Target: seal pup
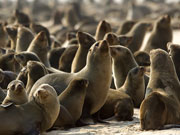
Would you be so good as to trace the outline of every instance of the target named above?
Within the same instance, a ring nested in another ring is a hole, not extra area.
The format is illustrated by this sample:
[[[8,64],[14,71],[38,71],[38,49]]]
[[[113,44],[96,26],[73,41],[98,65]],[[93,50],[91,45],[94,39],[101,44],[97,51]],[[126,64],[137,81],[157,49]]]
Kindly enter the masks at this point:
[[[17,74],[11,71],[3,71],[1,68],[0,70],[0,86],[2,89],[6,89],[8,85],[11,81],[16,79],[17,75]]]
[[[32,52],[36,53],[42,62],[44,64],[46,65],[44,66],[50,67],[50,66],[47,56],[49,46],[48,48],[48,42],[46,34],[44,31],[42,31],[38,33],[34,38],[30,44],[27,50],[27,52]]]
[[[88,86],[89,82],[85,79],[79,78],[75,78],[77,79],[72,80],[64,91],[58,96],[60,104],[66,108],[72,117],[73,119],[72,124],[76,123],[76,122],[80,117],[81,116],[83,107],[86,94],[86,90]],[[61,115],[60,117],[62,117]],[[57,127],[57,124],[56,125]]]
[[[136,23],[132,28],[126,35],[128,36],[132,36],[132,40],[130,44],[127,46],[132,52],[133,53],[139,50],[140,49],[146,33],[149,28],[150,28],[151,24],[147,22],[141,22],[143,21]]]
[[[139,67],[135,67],[133,68],[129,71],[125,81],[122,87],[117,90],[121,90],[123,91],[131,97],[134,105],[134,107],[139,108],[142,101],[143,101],[145,94],[145,85],[144,78],[145,68],[141,66]]]
[[[152,49],[154,49],[160,48],[167,51],[166,44],[167,46],[167,43],[172,41],[172,32],[171,23],[171,19],[169,15],[166,15],[159,17],[155,22],[153,29],[150,36],[144,49],[141,50],[145,51],[149,53]]]
[[[34,35],[31,31],[31,30],[25,27],[22,26],[18,28],[17,33],[17,34],[16,49],[15,49],[17,53],[19,52],[26,51],[28,48],[30,44],[34,37]]]
[[[103,105],[105,103],[108,92],[111,82],[112,76],[111,59],[109,46],[107,42],[108,41],[103,40],[95,43],[92,46],[89,50],[87,57],[87,62],[85,67],[80,71],[76,73],[55,73],[47,75],[39,79],[33,86],[29,95],[29,99],[32,99],[32,96],[36,89],[40,84],[47,83],[54,87],[59,95],[60,94],[61,94],[67,86],[71,80],[76,78],[78,77],[89,80],[89,84],[86,90],[86,95],[81,118],[85,118],[92,114],[96,113]],[[100,96],[95,96],[95,95],[99,95]]]
[[[133,120],[132,119],[134,111],[133,110],[134,108],[133,103],[131,97],[124,92],[120,90],[109,89],[108,95],[105,103],[101,109],[99,111],[100,115],[99,113],[101,119],[105,119],[110,120],[115,119],[119,121]]]
[[[74,73],[80,71],[86,64],[86,58],[89,50],[92,45],[96,42],[94,38],[89,34],[85,32],[78,32],[77,34],[78,44],[79,42],[78,46],[79,46],[76,53],[74,58],[72,62],[71,68],[71,72]]]
[[[180,45],[178,44],[174,44],[170,42],[167,44],[167,46],[169,54],[172,59],[173,60],[177,75],[179,80],[180,80],[180,60],[179,62],[180,54]]]
[[[144,51],[137,51],[134,53],[134,57],[139,66],[150,66],[150,57],[148,53]]]
[[[180,87],[180,83],[177,76],[174,64],[172,60],[167,52],[161,49],[155,49],[150,52],[150,59],[151,63],[150,70],[150,79],[148,85],[146,89],[146,98],[152,91],[152,90],[160,88],[166,91],[168,94],[173,95],[180,101],[180,93],[179,91]]]
[[[71,72],[71,68],[72,62],[75,56],[78,49],[78,45],[72,45],[68,47],[67,47],[65,51],[63,53],[59,60],[59,65],[58,69],[65,72]]]
[[[105,20],[101,20],[103,21],[100,21],[96,29],[95,37],[96,41],[103,40],[104,37],[106,33],[113,31],[111,29],[111,25],[107,22]]]
[[[32,61],[37,61],[41,62],[40,58],[38,57],[36,53],[32,52],[22,51],[24,52],[20,52],[14,55],[16,56],[14,57],[16,60],[21,66],[21,67],[25,67],[27,64],[27,62],[31,60]]]
[[[29,94],[32,87],[36,81],[45,75],[49,73],[48,72],[45,66],[45,65],[40,62],[36,61],[28,61],[27,64],[26,69],[27,75],[27,79],[26,90],[27,94]]]
[[[123,22],[120,26],[118,30],[115,32],[119,35],[123,35],[128,33],[135,24],[137,22],[133,20],[125,20],[127,21],[123,21]]]
[[[60,107],[56,92],[53,87],[47,84],[43,84],[38,87],[36,92],[33,95],[33,99],[28,102],[24,104],[20,105],[14,105],[12,104],[8,106],[5,106],[1,105],[0,108],[0,118],[3,122],[0,123],[0,134],[8,135],[19,134],[26,135],[30,134],[37,135],[44,132],[50,128],[51,128],[57,118],[57,117],[59,113]]]
[[[5,98],[2,103],[2,105],[6,105],[12,103],[16,105],[20,105],[26,103],[28,101],[28,97],[26,93],[25,87],[22,81],[18,80],[14,80],[10,82],[7,87],[7,94]]]
[[[180,124],[180,104],[177,98],[170,94],[167,94],[164,89],[159,88],[157,89],[153,89],[153,92],[149,94],[149,95],[142,103],[140,107],[140,121],[141,129],[144,130],[149,130],[166,129],[167,124]],[[173,128],[176,125],[168,125],[171,127],[169,128]]]

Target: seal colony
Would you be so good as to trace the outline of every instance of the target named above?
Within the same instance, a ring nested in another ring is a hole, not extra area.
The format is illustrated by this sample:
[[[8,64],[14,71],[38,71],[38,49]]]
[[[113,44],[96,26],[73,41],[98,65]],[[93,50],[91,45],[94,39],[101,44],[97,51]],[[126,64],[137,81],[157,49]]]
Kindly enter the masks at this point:
[[[140,118],[138,121],[142,130],[156,130],[169,128],[178,127],[180,124],[180,67],[179,69],[180,44],[173,43],[172,38],[173,28],[171,24],[173,16],[167,14],[154,17],[157,19],[128,20],[121,22],[121,26],[117,26],[117,22],[110,21],[99,16],[100,20],[93,16],[86,16],[81,10],[78,3],[67,4],[64,8],[56,12],[50,21],[56,21],[56,23],[46,22],[41,21],[53,15],[48,15],[47,11],[50,7],[43,3],[39,4],[37,0],[32,3],[34,10],[44,11],[44,14],[37,15],[32,12],[32,16],[20,9],[27,4],[19,2],[13,15],[0,24],[0,105],[0,134],[11,135],[17,134],[28,135],[38,135],[52,130],[79,127],[98,123],[107,124],[111,121],[130,121],[134,120],[134,108],[140,108]],[[150,32],[150,36],[144,49],[140,49],[147,32]],[[39,8],[40,4],[43,7]],[[0,12],[2,7],[0,6]]]

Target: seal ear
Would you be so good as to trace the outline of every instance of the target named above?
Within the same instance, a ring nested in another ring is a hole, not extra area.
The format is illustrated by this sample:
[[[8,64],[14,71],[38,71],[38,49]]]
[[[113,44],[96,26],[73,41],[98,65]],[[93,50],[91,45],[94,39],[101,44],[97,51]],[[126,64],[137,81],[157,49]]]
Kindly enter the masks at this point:
[[[0,106],[4,108],[7,108],[15,104],[11,103],[13,102],[9,102],[5,104],[1,104]]]

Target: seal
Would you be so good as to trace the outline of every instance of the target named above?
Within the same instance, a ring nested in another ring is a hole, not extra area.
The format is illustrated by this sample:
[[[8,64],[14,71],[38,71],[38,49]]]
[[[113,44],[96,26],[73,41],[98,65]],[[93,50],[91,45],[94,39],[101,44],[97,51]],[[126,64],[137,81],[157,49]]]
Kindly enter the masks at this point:
[[[15,71],[19,70],[19,65],[15,59],[14,58],[14,53],[7,53],[9,54],[5,54],[0,57],[0,68],[5,71],[10,71],[17,72]]]
[[[2,48],[6,47],[6,46],[8,42],[7,38],[8,40],[8,38],[7,34],[5,30],[5,27],[3,23],[0,23],[0,39],[1,43],[0,41],[0,47],[4,47]]]
[[[17,29],[19,29],[15,26],[6,26],[6,28],[5,28],[8,35],[8,37],[10,40],[10,48],[13,50],[15,50],[16,46],[17,36]]]
[[[169,54],[172,59],[173,60],[177,75],[179,80],[180,80],[180,64],[178,59],[180,56],[180,45],[178,44],[174,44],[170,42],[168,42],[167,46]]]
[[[171,19],[169,15],[165,15],[160,17],[155,21],[155,22],[152,32],[143,51],[145,51],[149,53],[152,49],[155,49],[160,48],[167,51],[166,44],[167,46],[167,43],[172,41],[172,32],[171,23]],[[164,34],[165,33],[167,34]]]
[[[37,34],[43,31],[44,32],[45,32],[46,37],[48,41],[48,45],[50,48],[51,43],[50,34],[48,29],[40,24],[39,24],[32,22],[31,21],[30,28],[33,32]]]
[[[131,51],[126,47],[118,45],[113,45],[115,46],[111,46],[110,48],[112,59],[112,69],[114,78],[114,82],[116,87],[116,89],[120,88],[124,83],[126,79],[126,77],[129,71],[133,68],[138,66],[138,65]],[[145,75],[144,74],[145,83],[145,87],[147,86],[149,79],[149,77]]]
[[[17,74],[11,71],[3,71],[1,68],[0,70],[0,86],[2,89],[6,89],[8,85],[11,81],[16,79],[17,75]]]
[[[80,117],[81,116],[83,107],[86,94],[86,90],[88,86],[89,82],[86,80],[81,78],[77,78],[73,80],[69,83],[69,84],[67,88],[58,96],[61,106],[62,105],[66,108],[72,117],[73,119],[72,124],[76,123],[77,119],[78,121]]]
[[[21,134],[25,135],[32,134],[37,135],[51,128],[57,118],[57,117],[59,113],[60,107],[56,92],[53,87],[47,84],[43,84],[38,87],[36,92],[33,95],[33,99],[28,102],[22,105],[14,105],[12,104],[8,106],[0,106],[0,118],[4,122],[0,124],[0,134],[12,135],[13,134]],[[11,119],[11,121],[8,120]]]
[[[48,55],[48,59],[50,63],[51,67],[58,69],[59,65],[59,60],[63,53],[66,49],[67,48],[61,47],[56,47],[58,48],[54,48],[49,51]]]
[[[125,22],[124,20],[119,28],[116,33],[119,35],[123,35],[128,33],[135,24],[137,22],[133,20],[126,20]]]
[[[104,36],[104,40],[108,40],[106,41],[111,45],[117,45],[128,46],[132,40],[132,37],[131,36],[121,35],[116,35],[116,34],[112,32],[110,32],[106,33],[106,35]]]
[[[100,114],[99,114],[101,119],[110,119],[114,118],[119,121],[121,121],[132,120],[133,114],[134,113],[133,108],[134,107],[133,104],[131,97],[129,96],[124,92],[120,90],[109,89],[108,95],[105,103],[101,109],[99,110]]]
[[[134,107],[139,108],[141,103],[143,100],[145,96],[145,85],[144,78],[145,68],[141,66],[139,67],[135,67],[133,68],[129,71],[125,81],[122,87],[117,90],[121,90],[123,91],[131,97],[134,105]]]
[[[18,80],[15,80],[11,81],[8,85],[7,90],[7,94],[5,98],[2,103],[2,105],[6,105],[12,103],[16,105],[20,105],[25,103],[29,100],[28,99],[26,92],[25,87],[22,81]]]
[[[172,95],[166,93],[164,89],[158,88],[160,89],[153,89],[153,91],[142,103],[140,107],[140,119],[141,129],[144,130],[151,130],[164,129],[167,124],[180,124],[180,112],[179,107],[180,109],[180,104],[177,98]],[[173,126],[170,127],[173,128]]]
[[[27,50],[27,52],[32,52],[36,53],[38,57],[39,57],[43,64],[45,64],[45,66],[50,67],[50,66],[47,56],[49,46],[48,48],[48,42],[47,37],[45,32],[42,31],[38,33],[34,38],[30,44]]]
[[[76,53],[71,66],[71,72],[74,73],[80,71],[86,64],[86,58],[89,50],[92,45],[96,42],[92,35],[89,34],[85,32],[79,32],[77,33],[77,37],[79,44],[79,46]]]
[[[75,56],[78,49],[78,45],[72,45],[68,47],[67,47],[65,51],[63,53],[59,60],[59,65],[58,69],[65,72],[71,72],[71,68],[72,62]]]
[[[6,96],[6,95],[1,87],[0,88],[0,104],[1,104]]]
[[[134,57],[139,66],[150,66],[150,57],[148,53],[144,51],[137,51],[134,53]]]
[[[14,13],[15,18],[16,20],[16,24],[20,24],[26,27],[28,27],[30,23],[30,19],[28,15],[23,12],[20,11],[16,9]]]
[[[103,21],[100,21],[96,29],[95,37],[96,41],[103,40],[104,37],[106,33],[113,31],[111,29],[111,25],[107,22],[105,20],[101,20]]]
[[[34,37],[34,35],[31,31],[31,30],[27,28],[22,26],[23,27],[19,27],[17,31],[17,36],[16,47],[15,51],[16,49],[16,52],[20,52],[25,51],[27,50],[30,44]]]
[[[32,87],[36,81],[45,75],[48,74],[48,70],[46,69],[45,65],[40,62],[36,61],[29,61],[27,64],[26,71],[27,69],[27,79],[26,90],[27,94],[29,94]]]
[[[148,96],[152,91],[152,90],[160,88],[166,91],[168,94],[173,95],[180,101],[180,93],[179,91],[180,87],[180,83],[177,76],[174,64],[172,60],[167,52],[161,49],[155,49],[150,52],[150,59],[151,63],[150,70],[150,79],[146,89],[146,96]]]
[[[128,36],[132,36],[132,40],[130,44],[127,46],[132,52],[133,53],[139,50],[140,49],[146,33],[149,28],[150,28],[151,24],[147,22],[141,22],[143,21],[136,23],[132,28],[126,35]]]
[[[36,90],[38,86],[44,83],[47,83],[55,88],[58,94],[61,94],[65,89],[68,85],[70,81],[78,77],[79,78],[87,79],[89,82],[89,84],[86,90],[86,94],[85,101],[83,107],[82,116],[80,117],[85,118],[89,116],[87,115],[91,115],[97,112],[103,105],[105,103],[109,88],[111,83],[112,77],[111,59],[109,45],[106,40],[102,40],[97,42],[93,44],[88,53],[86,66],[80,71],[76,73],[63,73],[65,72],[59,73],[54,73],[46,75],[38,80],[33,86],[29,95],[29,99],[32,99],[32,95]],[[99,95],[100,96],[95,96],[95,95]]]
[[[24,67],[28,64],[26,63],[31,60],[32,61],[37,61],[41,62],[40,58],[35,54],[37,53],[24,51],[22,52],[20,52],[16,54],[15,55],[14,57],[17,62],[22,66],[20,67]]]

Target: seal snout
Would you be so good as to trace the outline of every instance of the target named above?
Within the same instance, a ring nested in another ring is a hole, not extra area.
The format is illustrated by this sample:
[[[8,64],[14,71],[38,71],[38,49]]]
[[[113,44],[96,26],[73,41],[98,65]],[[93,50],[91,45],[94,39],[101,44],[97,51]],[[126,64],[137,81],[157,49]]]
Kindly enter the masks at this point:
[[[102,40],[99,45],[100,50],[104,51],[108,51],[109,49],[108,45],[109,47],[109,45],[107,41],[106,40]]]

